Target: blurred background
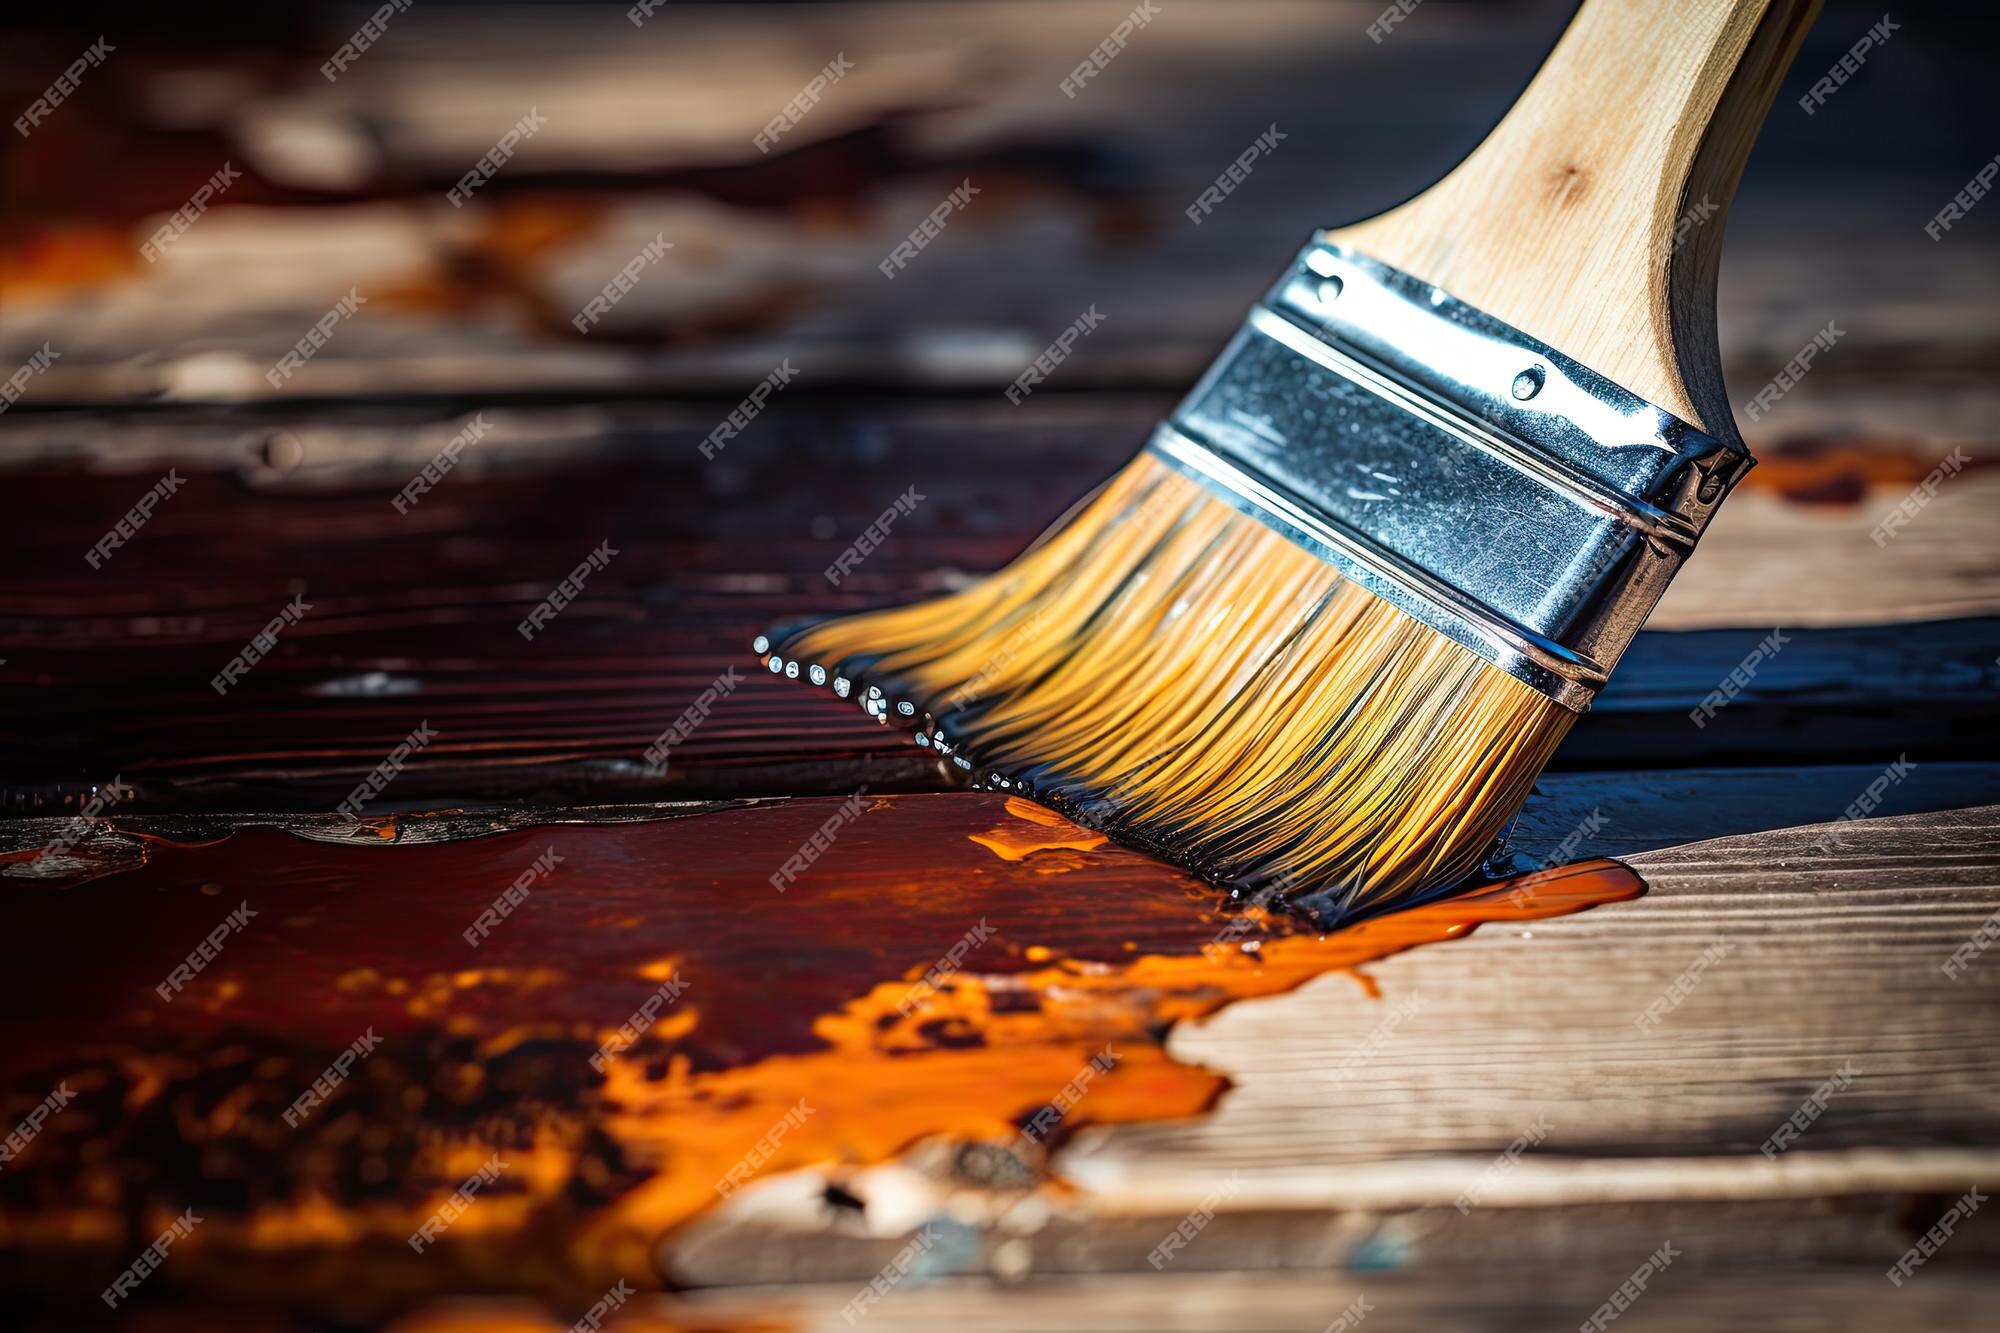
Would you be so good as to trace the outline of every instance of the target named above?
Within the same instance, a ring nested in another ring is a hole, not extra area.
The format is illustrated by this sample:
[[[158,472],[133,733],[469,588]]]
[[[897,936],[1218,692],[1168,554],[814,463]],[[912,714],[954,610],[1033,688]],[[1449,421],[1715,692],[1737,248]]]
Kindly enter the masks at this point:
[[[1309,230],[1375,213],[1424,188],[1472,147],[1516,95],[1575,7],[1564,0],[1428,1],[1373,41],[1380,5],[1332,0],[1181,0],[1134,34],[1133,51],[1067,97],[1057,85],[1132,7],[1121,3],[597,5],[419,3],[390,15],[330,82],[322,72],[372,13],[369,6],[214,4],[191,11],[46,9],[9,15],[0,99],[18,115],[101,34],[114,48],[25,138],[10,132],[0,155],[0,364],[17,365],[48,341],[60,354],[19,408],[344,399],[619,397],[708,390],[732,398],[789,356],[812,389],[996,392],[1090,302],[1107,316],[1046,392],[1178,388],[1190,379]],[[1757,147],[1730,223],[1722,275],[1722,339],[1732,390],[1745,398],[1833,315],[1853,322],[1852,340],[1750,435],[1753,447],[1848,433],[1973,438],[1989,428],[2000,225],[1976,214],[1936,244],[1921,227],[1995,150],[1990,5],[1924,5],[1865,69],[1809,117],[1793,99],[1880,17],[1880,8],[1837,0],[1813,30]],[[981,193],[908,270],[886,281],[877,264],[962,179]],[[316,357],[275,388],[263,373],[350,288],[367,302]],[[674,248],[587,334],[571,318],[656,233]],[[1287,137],[1199,227],[1182,211],[1270,124]],[[461,209],[446,192],[531,110],[545,120]],[[226,164],[240,174],[153,263],[138,248]],[[852,64],[765,152],[752,139],[842,53]],[[60,440],[10,421],[10,449],[58,449]]]

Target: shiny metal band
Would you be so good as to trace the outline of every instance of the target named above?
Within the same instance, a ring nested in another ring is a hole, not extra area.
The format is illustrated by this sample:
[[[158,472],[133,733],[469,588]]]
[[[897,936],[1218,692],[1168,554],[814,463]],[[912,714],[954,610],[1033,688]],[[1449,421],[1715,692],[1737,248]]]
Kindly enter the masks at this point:
[[[1230,503],[1325,558],[1372,592],[1576,712],[1585,709],[1694,544],[1721,500],[1753,462],[1739,444],[1715,439],[1513,328],[1406,274],[1338,246],[1309,245],[1148,446]]]

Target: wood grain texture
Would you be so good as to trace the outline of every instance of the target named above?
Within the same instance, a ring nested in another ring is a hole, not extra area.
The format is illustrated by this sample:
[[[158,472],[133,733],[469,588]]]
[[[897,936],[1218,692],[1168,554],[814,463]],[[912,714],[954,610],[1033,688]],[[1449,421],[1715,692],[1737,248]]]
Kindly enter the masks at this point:
[[[1332,231],[1329,237],[1406,270],[1548,343],[1649,401],[1728,439],[1736,432],[1722,387],[1714,314],[1721,220],[1696,230],[1693,244],[1675,247],[1675,225],[1690,204],[1706,198],[1725,210],[1771,98],[1818,5],[1817,0],[1588,0],[1525,94],[1474,153],[1434,188],[1387,214]]]
[[[1953,980],[1941,966],[2000,906],[2000,807],[1743,834],[1630,857],[1651,886],[1645,899],[1518,931],[1479,934],[1449,958],[1410,954],[1371,968],[1380,1002],[1348,978],[1326,977],[1288,996],[1244,1003],[1176,1031],[1169,1046],[1179,1057],[1229,1072],[1236,1086],[1204,1120],[1085,1133],[1059,1164],[1070,1180],[1111,1200],[1195,1201],[1235,1171],[1245,1180],[1233,1206],[1341,1207],[1358,1200],[1450,1205],[1539,1116],[1551,1127],[1544,1141],[1485,1190],[1486,1204],[1671,1197],[1769,1197],[1875,1190],[1940,1190],[2000,1177],[2000,1057],[1988,1037],[2000,1012],[2000,969],[1980,963]],[[1861,1072],[1788,1152],[1767,1161],[1758,1146],[1846,1061]],[[1679,1004],[1642,1031],[1641,1016],[1718,939],[1729,946]],[[1421,1005],[1372,1058],[1343,1073],[1342,1062],[1399,1001]]]
[[[493,428],[460,469],[404,516],[388,501],[474,412],[335,409],[313,418],[171,414],[121,423],[6,416],[25,446],[0,483],[38,521],[16,532],[16,558],[0,576],[0,680],[23,706],[0,714],[0,781],[12,813],[50,812],[116,774],[138,786],[141,805],[230,810],[329,809],[419,721],[442,733],[391,790],[390,801],[703,799],[755,795],[939,789],[937,763],[895,734],[827,698],[752,677],[720,702],[661,775],[646,772],[641,753],[721,674],[750,665],[749,638],[773,621],[923,597],[1002,564],[1123,460],[1164,404],[1152,399],[1068,400],[1027,414],[979,404],[900,405],[807,398],[776,407],[711,467],[694,450],[724,406],[689,403],[479,409]],[[1884,548],[1867,534],[1908,487],[1882,484],[1851,503],[1806,503],[1755,489],[1732,500],[1652,622],[1699,635],[1643,634],[1596,710],[1556,758],[1565,767],[1824,759],[1983,757],[1995,713],[2000,567],[1990,516],[2000,479],[1978,470],[1956,477]],[[170,465],[186,483],[105,570],[91,571],[80,555]],[[513,626],[588,551],[607,537],[620,553],[543,636],[524,642]],[[226,698],[207,681],[299,590],[313,609]],[[820,571],[909,485],[927,498],[837,589]],[[1686,716],[1775,627],[1793,639],[1706,728]]]
[[[2000,973],[1983,957],[1954,980],[1940,966],[2000,905],[2000,805],[1823,825],[1800,818],[1820,801],[1793,772],[1552,777],[1528,837],[1545,847],[1582,812],[1605,810],[1607,833],[1584,844],[1591,853],[1747,825],[1750,830],[1630,856],[1652,885],[1646,898],[1518,928],[1487,927],[1450,949],[1406,953],[1365,968],[1381,996],[1338,973],[1175,1029],[1168,1048],[1233,1080],[1214,1112],[1198,1120],[1086,1129],[1056,1160],[1079,1194],[1042,1210],[994,1205],[955,1239],[956,1263],[1044,1283],[1062,1272],[1150,1272],[1148,1249],[1205,1200],[1221,1210],[1174,1266],[1174,1274],[1256,1268],[1319,1270],[1460,1289],[1467,1264],[1512,1264],[1547,1276],[1550,1252],[1565,1256],[1548,1293],[1579,1272],[1606,1274],[1581,1285],[1615,1285],[1665,1235],[1687,1250],[1693,1280],[1855,1270],[1889,1291],[1879,1274],[1967,1187],[2000,1181],[2000,1060],[1984,1037],[2000,1008]],[[897,1216],[919,1216],[965,1189],[949,1153],[917,1152],[904,1165],[845,1179],[881,1228],[830,1233],[806,1206],[812,1186],[779,1183],[674,1238],[663,1259],[680,1280],[707,1287],[868,1276],[903,1240]],[[1759,1145],[1848,1059],[1859,1073],[1787,1151],[1766,1159]],[[1732,946],[1648,1032],[1635,1022],[1718,937]],[[1942,1260],[1961,1276],[2000,1257],[2000,1234],[1963,1228]],[[1932,798],[1991,796],[2000,769],[1948,772]],[[1547,1131],[1513,1169],[1481,1176],[1536,1121]],[[1480,1279],[1498,1327],[1518,1326],[1504,1289]],[[1829,768],[1810,776],[1851,795],[1870,775]],[[1480,1197],[1463,1213],[1453,1203],[1475,1187]]]
[[[1435,1273],[1404,1274],[1363,1269],[1331,1272],[1155,1273],[1082,1277],[1015,1283],[969,1280],[906,1284],[868,1312],[866,1326],[881,1333],[930,1333],[943,1326],[960,1333],[1079,1333],[1214,1333],[1322,1333],[1358,1299],[1368,1303],[1364,1326],[1373,1333],[1501,1333],[1575,1328],[1638,1263],[1636,1257],[1620,1272],[1614,1262],[1527,1268],[1500,1264],[1466,1264]],[[1642,1303],[1620,1321],[1646,1333],[1713,1333],[1716,1329],[1754,1328],[1772,1333],[1823,1333],[1828,1327],[1958,1328],[1993,1299],[1995,1283],[1963,1265],[1897,1291],[1872,1270],[1775,1277],[1742,1270],[1669,1271],[1655,1279]],[[700,1318],[780,1319],[799,1333],[846,1333],[840,1307],[854,1296],[853,1285],[831,1283],[784,1292],[750,1290],[708,1294],[674,1303],[662,1311],[696,1333],[706,1333]],[[446,1333],[420,1323],[406,1333]]]
[[[2000,505],[2000,475],[1965,472],[1946,482],[1920,514],[1881,546],[1870,533],[1912,489],[1886,485],[1867,491],[1854,505],[1801,505],[1755,489],[1732,494],[1649,620],[1651,629],[1685,629],[1765,623],[1783,626],[1888,623],[1989,614],[2000,605],[2000,545],[1992,515]]]

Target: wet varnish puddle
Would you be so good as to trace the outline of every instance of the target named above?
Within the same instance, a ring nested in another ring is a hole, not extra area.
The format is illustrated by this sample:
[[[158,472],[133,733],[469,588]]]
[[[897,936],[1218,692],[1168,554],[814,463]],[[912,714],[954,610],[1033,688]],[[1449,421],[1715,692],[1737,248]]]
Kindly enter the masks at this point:
[[[839,800],[776,803],[654,823],[561,825],[446,844],[337,847],[258,827],[205,847],[154,845],[144,866],[73,888],[14,885],[0,1078],[10,1126],[61,1083],[76,1097],[0,1175],[0,1249],[102,1255],[107,1278],[185,1207],[205,1220],[173,1261],[177,1283],[256,1294],[266,1267],[286,1270],[281,1300],[381,1305],[463,1287],[589,1295],[617,1280],[652,1285],[659,1238],[719,1200],[718,1179],[760,1180],[793,1168],[882,1162],[929,1135],[1020,1145],[1019,1127],[1109,1044],[1119,1058],[1062,1119],[1056,1138],[1080,1126],[1190,1116],[1210,1107],[1226,1080],[1170,1059],[1161,1044],[1171,1023],[1497,922],[1533,921],[1639,895],[1644,885],[1624,866],[1598,861],[1370,920],[1324,937],[1229,915],[1210,888],[1016,800],[961,794],[870,799],[830,830]],[[405,1244],[411,1232],[496,1151],[507,1167],[423,1256]],[[338,1055],[371,1031],[380,1041],[294,1127],[284,1115]],[[244,903],[251,912],[169,1001],[155,989]],[[501,914],[496,901],[541,858],[554,866]],[[242,1264],[243,1251],[316,1256],[311,1266]],[[627,1023],[644,1028],[626,1049],[593,1060]],[[805,864],[779,893],[771,879],[795,853]]]

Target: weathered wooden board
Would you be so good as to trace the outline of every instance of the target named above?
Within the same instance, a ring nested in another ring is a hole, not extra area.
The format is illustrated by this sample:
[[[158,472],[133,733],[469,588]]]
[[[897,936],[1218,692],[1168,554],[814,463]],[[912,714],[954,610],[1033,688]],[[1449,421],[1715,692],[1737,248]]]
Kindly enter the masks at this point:
[[[1148,1254],[1191,1208],[1221,1209],[1177,1271],[1331,1267],[1449,1277],[1471,1260],[1536,1265],[1553,1252],[1610,1287],[1664,1236],[1688,1247],[1690,1266],[1835,1264],[1879,1274],[1950,1196],[2000,1178],[2000,1063],[1990,1046],[2000,975],[1978,959],[1955,981],[1938,969],[2000,905],[2000,807],[1789,828],[1824,795],[1773,772],[1552,775],[1526,839],[1537,840],[1595,810],[1646,809],[1668,830],[1726,827],[1762,810],[1767,830],[1632,856],[1652,883],[1647,897],[1552,921],[1490,922],[1468,938],[1392,956],[1175,1028],[1169,1050],[1232,1081],[1211,1115],[1082,1130],[1052,1162],[1069,1189],[1046,1196],[939,1143],[897,1164],[771,1175],[672,1236],[655,1261],[671,1281],[699,1286],[866,1280],[931,1216],[953,1219],[929,1271],[1039,1279],[1068,1272],[1148,1271]],[[369,1080],[460,1083],[469,1057],[496,1085],[470,1104],[395,1121],[380,1151],[403,1152],[400,1132],[441,1113],[447,1140],[587,1117],[591,1094],[554,1071],[589,1051],[587,1030],[651,983],[619,978],[704,927],[684,910],[647,914],[641,894],[714,875],[747,881],[698,912],[734,901],[834,803],[805,801],[655,824],[551,829],[449,848],[362,846],[313,850],[255,830],[210,851],[159,849],[153,869],[15,900],[37,920],[108,913],[136,927],[82,979],[17,968],[10,987],[55,997],[52,1014],[9,1048],[43,1072],[129,1002],[178,952],[169,936],[195,880],[214,879],[218,909],[242,883],[279,910],[273,929],[233,944],[171,1024],[181,1037],[218,1022],[231,1038],[209,1070],[161,1068],[169,1095],[114,1138],[113,1162],[167,1109],[230,1108],[231,1129],[196,1136],[234,1163],[209,1185],[181,1178],[174,1134],[154,1143],[142,1196],[166,1204],[178,1189],[201,1188],[231,1236],[237,1207],[275,1208],[301,1178],[338,1192],[356,1186],[312,1163],[338,1147],[345,1109],[305,1139],[254,1129],[351,1028],[381,1020],[398,1043]],[[1042,852],[1010,864],[959,842],[999,814],[996,797],[949,794],[867,815],[801,888],[803,916],[776,919],[873,975],[931,958],[971,911],[991,913],[1008,943],[976,969],[1031,964],[1030,939],[1113,961],[1129,939],[1143,951],[1197,943],[1213,931],[1177,874],[1123,853]],[[430,981],[460,941],[449,937],[544,839],[581,858],[568,884],[496,930],[456,999]],[[97,1132],[94,1112],[3,1178],[6,1226],[47,1253],[38,1210],[60,1206],[47,1173],[86,1169],[75,1132]],[[741,1010],[718,994],[689,1047],[704,1064],[740,1045],[795,1047],[806,1015],[840,998],[831,991],[785,1015]],[[1859,1072],[1796,1146],[1767,1162],[1757,1144],[1849,1058]],[[389,903],[368,866],[429,855],[420,888],[397,889],[396,929],[371,951],[343,943]],[[615,1205],[631,1181],[615,1176],[550,1195],[545,1156],[529,1197],[584,1208]],[[1731,947],[1648,1033],[1636,1021],[1718,937]],[[725,944],[768,952],[802,983],[840,985],[841,967],[809,966],[790,938]],[[194,1290],[230,1290],[229,1266],[189,1256],[175,1281]],[[899,887],[902,866],[961,865],[953,891]],[[1943,776],[1968,800],[2000,781],[1992,766],[1958,766]],[[1538,1122],[1548,1128],[1517,1165],[1479,1184],[1499,1153]],[[421,1034],[445,1014],[481,1056],[447,1043],[425,1057]],[[418,1292],[453,1276],[493,1289],[479,1264],[398,1278]],[[539,1266],[522,1280],[559,1303],[588,1294]],[[1082,1121],[1123,1117],[1124,1093],[1108,1083]],[[1968,1227],[1953,1250],[1960,1264],[2000,1245]],[[1822,770],[1823,787],[1865,786],[1865,771]],[[371,1209],[408,1205],[362,1174]],[[1476,1187],[1480,1204],[1462,1215],[1451,1202]]]
[[[770,1283],[821,1282],[783,1296],[806,1327],[832,1326],[840,1307],[934,1208],[949,1213],[953,1261],[1009,1279],[1002,1289],[906,1286],[875,1308],[891,1318],[918,1318],[950,1294],[980,1327],[1045,1303],[1062,1328],[1061,1300],[1088,1300],[1091,1327],[1146,1317],[1169,1292],[1241,1302],[1230,1327],[1313,1328],[1298,1303],[1327,1290],[1323,1322],[1363,1292],[1386,1312],[1381,1326],[1565,1327],[1579,1322],[1663,1240],[1685,1253],[1630,1318],[1640,1328],[1764,1318],[1769,1295],[1776,1327],[1810,1327],[1878,1307],[1900,1324],[1933,1298],[1943,1327],[1969,1291],[1990,1292],[2000,1233],[1971,1216],[1916,1281],[1898,1291],[1883,1274],[1960,1195],[2000,1183],[2000,1064],[1991,1047],[2000,977],[1982,957],[1951,978],[1941,967],[2000,907],[2000,806],[1758,833],[1633,856],[1650,881],[1647,897],[1559,920],[1485,929],[1450,948],[1404,953],[1367,967],[1372,988],[1338,974],[1177,1027],[1168,1048],[1233,1080],[1213,1111],[1197,1120],[1086,1128],[1059,1153],[1054,1166],[1080,1192],[1046,1208],[974,1208],[943,1160],[842,1177],[847,1193],[886,1214],[881,1234],[831,1229],[809,1207],[810,1191],[773,1182],[672,1240],[664,1260],[682,1281],[745,1289],[714,1308],[744,1308],[777,1295]],[[1767,1159],[1760,1146],[1845,1064],[1856,1074],[1790,1144]],[[1646,1031],[1637,1022],[1716,940],[1729,946]],[[1180,1221],[1213,1212],[1161,1276],[1149,1260]],[[1270,1308],[1219,1277],[1243,1269],[1275,1270]],[[1770,775],[1762,792],[1773,811],[1787,804],[1783,776]],[[1916,1293],[1930,1279],[1969,1284],[1950,1296]],[[1654,791],[1669,810],[1695,801],[1693,790]],[[1095,1273],[1092,1298],[1060,1276]],[[1501,1271],[1534,1277],[1519,1289]]]
[[[2000,1175],[2000,1057],[1990,1038],[2000,1011],[2000,969],[1975,964],[1953,979],[1942,966],[2000,907],[2000,807],[1747,834],[1629,857],[1650,884],[1646,898],[1570,919],[1478,935],[1453,952],[1405,955],[1370,969],[1382,1000],[1345,978],[1327,977],[1281,999],[1247,1002],[1177,1031],[1169,1047],[1180,1057],[1231,1073],[1233,1091],[1203,1120],[1087,1133],[1060,1162],[1070,1179],[1113,1196],[1195,1201],[1231,1171],[1244,1173],[1239,1205],[1343,1206],[1361,1198],[1449,1204],[1539,1115],[1552,1126],[1544,1140],[1485,1195],[1489,1202],[1538,1203],[1628,1197],[1745,1197],[1903,1188],[1938,1191],[1958,1177]],[[1788,1154],[1766,1161],[1758,1147],[1823,1082],[1849,1061],[1861,1073]],[[1332,1077],[1363,1035],[1401,1000],[1421,1005],[1351,1077]],[[1704,966],[1686,999],[1643,1028],[1650,1007],[1719,939],[1728,952]]]
[[[470,414],[340,413],[339,424],[208,416],[152,418],[110,435],[91,417],[5,420],[26,469],[5,476],[13,501],[38,515],[0,579],[0,676],[23,706],[0,719],[10,809],[59,809],[115,775],[134,785],[140,808],[329,809],[412,729],[427,721],[440,735],[400,779],[389,799],[642,800],[939,788],[935,762],[830,697],[759,677],[730,690],[659,775],[646,770],[642,752],[725,672],[754,670],[748,640],[773,622],[933,593],[1002,563],[1120,461],[1160,404],[1128,402],[1018,416],[999,408],[816,403],[775,411],[765,434],[703,468],[693,446],[714,418],[697,405],[492,411],[493,437],[404,515],[388,502]],[[1723,517],[1657,619],[1665,629],[1722,621],[1745,629],[1644,634],[1610,690],[1557,758],[1558,767],[1825,759],[1987,757],[2000,715],[2000,551],[1987,518],[1996,477],[1959,477],[1885,550],[1863,528],[1892,497],[1879,487],[1864,506],[1809,506],[1751,490]],[[820,572],[894,498],[912,486],[925,498],[857,572],[835,588]],[[82,554],[170,466],[186,479],[136,538],[93,570]],[[529,642],[515,624],[601,541],[618,554],[553,625]],[[297,593],[312,609],[225,698],[209,681]],[[1787,638],[1704,726],[1688,718],[1775,627]],[[1963,616],[1889,628],[1878,622],[1925,614]]]
[[[866,1328],[915,1333],[946,1326],[968,1333],[1013,1333],[1023,1327],[1060,1333],[1102,1330],[1185,1333],[1323,1333],[1361,1300],[1366,1327],[1381,1333],[1428,1333],[1441,1328],[1487,1333],[1571,1328],[1583,1322],[1637,1264],[1622,1267],[1613,1262],[1540,1266],[1463,1264],[1441,1274],[1406,1275],[1383,1272],[1104,1275],[1019,1284],[944,1282],[926,1286],[906,1283],[867,1310]],[[1973,1327],[1993,1296],[1993,1284],[1966,1270],[1929,1272],[1899,1292],[1874,1272],[1822,1271],[1800,1276],[1691,1267],[1685,1272],[1671,1268],[1650,1281],[1645,1298],[1617,1323],[1643,1333],[1707,1333],[1718,1328],[1755,1328],[1776,1333],[1819,1333],[1830,1326]],[[852,1326],[839,1313],[855,1293],[851,1286],[829,1284],[801,1290],[763,1290],[681,1301],[669,1308],[674,1318],[694,1319],[781,1319],[802,1333],[841,1333]],[[406,1333],[431,1333],[416,1323]]]

